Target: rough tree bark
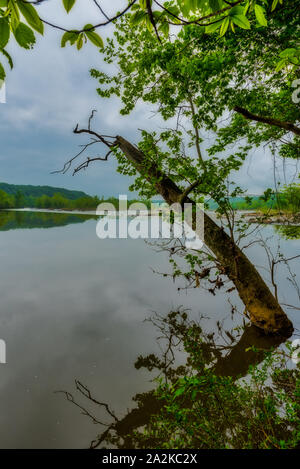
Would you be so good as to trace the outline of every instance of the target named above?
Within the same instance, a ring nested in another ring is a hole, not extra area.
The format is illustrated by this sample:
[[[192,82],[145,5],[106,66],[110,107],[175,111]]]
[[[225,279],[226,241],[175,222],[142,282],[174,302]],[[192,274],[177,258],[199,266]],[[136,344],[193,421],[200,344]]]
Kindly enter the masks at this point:
[[[293,325],[273,295],[255,267],[224,230],[220,227],[204,212],[204,241],[206,245],[214,254],[223,268],[224,272],[234,284],[244,305],[252,323],[269,334],[278,334],[288,337],[293,333]],[[118,136],[115,143],[134,167],[150,181],[155,183],[156,190],[165,200],[169,204],[178,203],[182,202],[183,191],[166,175],[161,172],[154,164],[149,167],[142,152],[121,136]],[[195,204],[189,197],[185,197],[187,203]],[[196,219],[194,215],[193,224],[193,229],[195,226]]]

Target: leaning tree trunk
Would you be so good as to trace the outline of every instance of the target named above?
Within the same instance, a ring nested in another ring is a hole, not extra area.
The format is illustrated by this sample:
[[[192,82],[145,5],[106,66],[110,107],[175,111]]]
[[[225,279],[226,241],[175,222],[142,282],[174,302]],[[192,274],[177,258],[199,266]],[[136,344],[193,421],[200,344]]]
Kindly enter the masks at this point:
[[[293,330],[292,324],[279,304],[258,272],[255,267],[229,236],[204,212],[204,241],[206,245],[214,254],[222,266],[224,271],[228,277],[234,284],[244,305],[252,323],[253,324],[269,333],[273,334],[277,333],[289,337]],[[155,185],[157,191],[165,200],[169,204],[181,202],[184,194],[180,188],[167,176],[158,169],[155,164],[149,165],[143,153],[129,142],[122,137],[117,136],[116,143],[129,161],[134,165],[136,169]],[[196,204],[191,199],[185,198],[186,203]],[[194,214],[193,227],[196,223]]]

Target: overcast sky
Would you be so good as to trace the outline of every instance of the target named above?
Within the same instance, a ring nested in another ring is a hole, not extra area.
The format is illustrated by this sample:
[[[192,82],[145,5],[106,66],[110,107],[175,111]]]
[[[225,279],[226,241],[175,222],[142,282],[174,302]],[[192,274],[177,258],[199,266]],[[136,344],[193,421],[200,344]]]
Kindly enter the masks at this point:
[[[112,160],[107,163],[97,163],[73,177],[71,173],[63,175],[50,175],[51,171],[61,168],[64,162],[78,152],[78,145],[87,141],[85,137],[73,135],[72,130],[77,122],[84,126],[92,109],[97,109],[96,128],[102,132],[115,135],[120,134],[136,143],[138,139],[138,127],[150,130],[161,124],[151,113],[151,109],[144,104],[140,104],[135,112],[125,117],[120,116],[118,100],[103,100],[96,93],[97,81],[89,76],[89,69],[103,67],[102,58],[96,47],[86,44],[80,52],[73,47],[60,48],[61,33],[46,26],[44,37],[37,37],[37,43],[34,49],[28,51],[14,45],[12,40],[8,49],[13,57],[15,64],[13,71],[8,73],[6,84],[6,104],[0,104],[0,160],[1,168],[0,181],[17,184],[51,185],[87,191],[87,193],[107,196],[127,193],[129,179],[116,173],[116,163]],[[41,16],[61,25],[80,28],[87,23],[93,23],[98,12],[92,0],[77,0],[74,10],[68,15],[64,12],[61,0],[50,0],[38,7]],[[240,185],[251,193],[258,193],[273,185],[272,161],[268,152],[261,150],[251,154],[237,178]],[[118,5],[124,5],[125,0],[102,0],[102,4],[108,12],[116,11]],[[112,31],[110,27],[100,32],[102,36],[110,35]]]

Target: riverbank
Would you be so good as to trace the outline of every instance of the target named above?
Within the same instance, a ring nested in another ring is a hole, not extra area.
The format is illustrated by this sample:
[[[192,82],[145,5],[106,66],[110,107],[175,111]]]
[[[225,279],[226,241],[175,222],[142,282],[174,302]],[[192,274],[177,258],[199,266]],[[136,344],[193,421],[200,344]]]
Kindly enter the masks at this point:
[[[266,213],[259,211],[247,211],[237,210],[236,213],[240,218],[244,218],[249,223],[262,224],[289,225],[300,226],[300,213],[294,214],[289,212],[283,213],[273,212]],[[54,213],[86,215],[91,215],[96,216],[107,215],[111,216],[116,214],[118,215],[123,212],[118,210],[114,211],[102,212],[100,213],[95,210],[82,209],[80,210],[76,209],[38,208],[19,208],[21,209],[12,208],[10,209],[0,209],[0,211],[34,212],[47,213]],[[161,208],[153,211],[140,210],[139,216],[150,216],[152,215],[156,216],[161,214],[162,210]],[[127,212],[128,216],[136,216],[136,211],[129,208]],[[206,212],[214,218],[218,218],[215,211],[209,210]]]
[[[258,211],[256,212],[247,212],[243,214],[243,218],[246,218],[249,223],[270,224],[279,224],[296,225],[300,225],[300,213],[280,212],[270,213],[266,213]]]

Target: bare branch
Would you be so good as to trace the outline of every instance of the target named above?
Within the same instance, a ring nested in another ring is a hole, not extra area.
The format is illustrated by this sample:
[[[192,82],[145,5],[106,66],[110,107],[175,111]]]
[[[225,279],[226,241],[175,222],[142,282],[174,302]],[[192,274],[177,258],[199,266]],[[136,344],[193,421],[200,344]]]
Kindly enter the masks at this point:
[[[81,170],[87,168],[91,162],[98,161],[107,161],[108,157],[113,151],[116,146],[115,140],[116,138],[115,136],[103,135],[96,132],[91,129],[91,122],[97,110],[92,110],[91,114],[88,120],[88,129],[79,129],[78,123],[73,132],[76,134],[86,133],[93,136],[90,142],[80,146],[84,147],[73,157],[66,162],[61,170],[57,170],[50,173],[55,174],[60,173],[65,174],[70,168],[75,160],[86,151],[87,148],[95,144],[99,144],[100,143],[106,145],[109,149],[109,150],[104,157],[99,156],[93,157],[87,157],[85,161],[80,164],[74,169],[73,174],[74,175]],[[111,142],[106,139],[113,139],[113,142]]]
[[[108,20],[110,19],[106,14],[101,6],[98,2],[97,0],[93,0],[95,4],[98,8],[104,17]]]
[[[77,158],[91,145],[96,144],[94,143],[99,143],[98,140],[93,139],[90,143],[84,145],[80,145],[84,148],[81,151],[72,158],[66,162],[61,170],[52,171],[51,174],[55,174],[60,173],[65,174],[70,168],[73,161]]]
[[[99,420],[93,415],[84,407],[82,405],[75,401],[74,397],[70,392],[66,391],[56,391],[57,394],[60,393],[65,395],[68,401],[75,405],[77,407],[81,409],[83,415],[85,415],[92,419],[93,423],[102,425],[108,427],[112,426],[110,425],[112,424],[107,424]]]
[[[81,394],[89,400],[98,405],[105,408],[108,414],[117,422],[119,421],[113,412],[109,407],[107,403],[101,402],[95,399],[92,395],[89,389],[78,380],[75,380],[76,388]]]
[[[90,128],[91,126],[91,122],[94,116],[94,114],[98,111],[94,109],[93,109],[90,116],[88,120],[88,129],[91,130]],[[78,125],[77,126],[78,128]]]
[[[89,125],[88,129],[79,129],[78,125],[78,123],[73,131],[75,134],[87,133],[96,137],[97,137],[98,141],[104,144],[110,148],[115,145],[112,143],[107,141],[106,138],[116,138],[112,136],[105,136],[98,133],[90,129],[90,118],[89,120]]]
[[[78,172],[82,170],[87,168],[91,162],[98,161],[107,161],[108,157],[112,152],[112,150],[111,150],[104,156],[106,157],[99,157],[89,158],[89,157],[82,163],[74,169],[73,174],[74,175]]]
[[[130,9],[137,1],[138,0],[134,0],[129,3],[127,7],[113,17],[109,18],[105,21],[92,26],[91,28],[83,29],[76,31],[79,34],[85,31],[91,31],[97,28],[106,26],[106,25],[110,24],[116,20],[117,19],[123,16],[126,12],[130,10]],[[69,29],[59,26],[48,21],[40,17],[40,18],[43,23],[48,25],[56,29],[66,32],[70,32],[74,31],[74,27],[73,29]]]

